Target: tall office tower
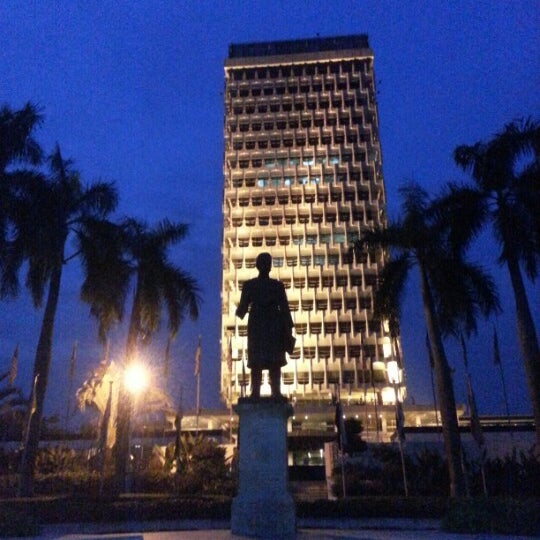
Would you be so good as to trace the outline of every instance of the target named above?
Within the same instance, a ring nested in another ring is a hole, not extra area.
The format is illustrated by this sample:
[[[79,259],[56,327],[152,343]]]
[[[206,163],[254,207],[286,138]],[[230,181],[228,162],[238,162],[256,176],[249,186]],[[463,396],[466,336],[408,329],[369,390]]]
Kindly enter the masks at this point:
[[[395,394],[392,372],[397,370],[399,391],[403,397],[399,343],[391,340],[387,323],[373,319],[374,289],[386,258],[381,250],[353,256],[352,245],[368,229],[385,225],[385,195],[382,173],[372,55],[366,34],[342,37],[230,45],[225,65],[224,180],[223,207],[222,341],[221,390],[223,400],[230,403],[249,390],[249,371],[247,367],[247,322],[234,317],[244,281],[256,276],[255,259],[260,252],[269,251],[274,259],[271,276],[284,282],[295,325],[296,347],[282,371],[282,392],[299,402],[325,399],[340,389],[341,399],[359,403],[393,403]],[[266,381],[261,392],[270,392]]]

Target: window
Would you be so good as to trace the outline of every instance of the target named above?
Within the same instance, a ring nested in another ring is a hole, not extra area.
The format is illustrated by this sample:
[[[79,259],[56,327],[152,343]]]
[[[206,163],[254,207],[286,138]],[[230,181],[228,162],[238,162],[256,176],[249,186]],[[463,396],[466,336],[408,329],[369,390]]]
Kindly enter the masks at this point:
[[[279,241],[280,245],[285,246],[289,245],[290,243],[290,237],[287,235],[280,235],[279,237]]]
[[[331,165],[335,165],[339,164],[339,156],[335,155],[330,155],[328,159],[329,164]]]
[[[268,158],[264,160],[264,164],[265,168],[274,168],[275,166],[275,160],[272,158]]]
[[[268,184],[268,180],[263,178],[261,178],[257,180],[257,186],[260,187],[264,187]]]
[[[323,255],[315,255],[314,258],[314,266],[324,266],[325,264],[325,256]],[[326,286],[324,282],[324,277],[323,280],[323,286]]]
[[[306,267],[311,265],[311,256],[309,255],[301,255],[300,258],[300,265]]]
[[[308,234],[306,237],[306,244],[311,245],[315,245],[317,242],[317,235],[315,234]]]
[[[324,233],[326,234],[320,234],[320,243],[323,244],[330,244],[331,240],[331,235],[328,233]]]
[[[340,244],[345,242],[345,234],[342,232],[334,232],[334,243],[336,243]]]
[[[284,260],[283,257],[273,257],[272,262],[274,267],[279,268],[283,267]]]

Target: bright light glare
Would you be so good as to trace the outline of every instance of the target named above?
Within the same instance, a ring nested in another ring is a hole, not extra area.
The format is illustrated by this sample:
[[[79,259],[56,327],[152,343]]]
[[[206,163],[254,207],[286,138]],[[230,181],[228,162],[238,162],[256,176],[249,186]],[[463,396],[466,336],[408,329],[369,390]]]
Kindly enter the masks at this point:
[[[148,383],[148,374],[146,370],[142,365],[138,364],[132,364],[126,368],[124,376],[124,382],[126,387],[129,392],[133,394],[137,394],[144,390]]]
[[[387,363],[387,367],[388,379],[390,383],[395,384],[399,383],[399,367],[397,362],[393,360],[388,362]]]

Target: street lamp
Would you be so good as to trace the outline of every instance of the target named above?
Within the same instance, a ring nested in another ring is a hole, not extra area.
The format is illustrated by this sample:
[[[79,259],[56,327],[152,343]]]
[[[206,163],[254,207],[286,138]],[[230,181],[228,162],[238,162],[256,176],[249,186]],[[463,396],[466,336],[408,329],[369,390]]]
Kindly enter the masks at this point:
[[[129,402],[127,408],[127,443],[125,460],[126,466],[126,473],[124,485],[125,492],[129,493],[131,490],[133,471],[131,459],[131,416],[135,409],[135,400],[144,390],[148,385],[148,371],[142,364],[136,363],[131,363],[126,368],[124,372],[124,387],[127,391],[129,396]]]

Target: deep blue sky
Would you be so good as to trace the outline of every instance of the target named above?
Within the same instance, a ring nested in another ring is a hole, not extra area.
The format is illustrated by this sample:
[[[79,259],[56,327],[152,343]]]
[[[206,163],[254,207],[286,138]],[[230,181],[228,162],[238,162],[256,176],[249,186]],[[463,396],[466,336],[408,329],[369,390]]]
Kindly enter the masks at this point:
[[[72,157],[86,182],[99,178],[116,181],[121,195],[120,215],[132,215],[154,222],[165,217],[190,224],[191,235],[173,253],[174,260],[200,280],[204,301],[199,321],[185,323],[173,348],[173,374],[168,387],[174,398],[182,384],[186,407],[195,406],[193,359],[198,334],[202,334],[202,407],[218,406],[219,357],[221,198],[222,193],[223,63],[230,43],[367,33],[375,58],[383,165],[390,217],[398,215],[398,186],[412,177],[434,193],[448,180],[464,178],[452,163],[451,154],[456,145],[488,138],[514,118],[539,114],[539,6],[537,1],[298,1],[132,1],[4,0],[0,5],[0,101],[18,109],[29,99],[43,108],[46,121],[36,136],[48,152],[58,141],[65,157]],[[67,394],[67,368],[74,339],[79,342],[75,387],[101,358],[94,325],[86,306],[77,301],[81,275],[73,262],[65,274],[58,313],[47,412],[63,412]],[[0,369],[6,369],[15,344],[21,345],[18,384],[27,392],[41,316],[24,294],[16,301],[0,304]],[[430,403],[431,393],[424,343],[424,324],[415,283],[411,282],[401,323],[408,390],[418,403]],[[506,271],[495,271],[505,312],[497,320],[512,412],[528,413],[530,409],[515,337],[513,302]],[[491,321],[468,346],[480,413],[504,412],[498,375],[492,364]],[[449,356],[454,367],[457,401],[466,401],[460,352],[449,342]],[[486,235],[470,254],[478,261],[490,266],[498,253]],[[146,355],[158,366],[164,347],[163,337],[157,337]],[[126,329],[119,328],[112,337],[113,356],[122,354]],[[539,328],[538,287],[529,289]]]

